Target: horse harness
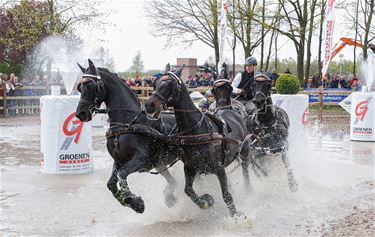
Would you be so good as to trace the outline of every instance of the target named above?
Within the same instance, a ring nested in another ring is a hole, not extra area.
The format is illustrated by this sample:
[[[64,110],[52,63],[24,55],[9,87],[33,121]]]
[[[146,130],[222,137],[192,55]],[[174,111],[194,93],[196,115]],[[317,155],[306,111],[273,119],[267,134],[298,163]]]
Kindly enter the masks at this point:
[[[251,123],[253,126],[250,130],[254,139],[251,145],[253,149],[265,154],[272,154],[283,151],[288,148],[287,147],[287,146],[278,147],[276,148],[264,147],[264,143],[263,145],[262,142],[260,146],[257,146],[253,145],[257,142],[261,142],[263,140],[271,138],[275,138],[276,134],[271,131],[279,131],[283,133],[288,134],[288,126],[276,119],[275,118],[275,122],[271,125],[265,125],[260,122],[257,117],[258,113],[259,112],[256,112],[252,114]],[[281,115],[278,110],[275,110],[276,114],[274,115],[277,117],[281,116]]]
[[[151,127],[147,125],[139,124],[134,124],[137,118],[137,116],[130,122],[126,124],[122,123],[117,123],[113,126],[110,127],[106,133],[106,137],[107,139],[115,137],[115,146],[118,142],[118,137],[123,134],[127,134],[136,133],[151,137],[155,139],[166,143],[172,145],[200,145],[214,143],[222,141],[238,144],[242,143],[238,140],[227,137],[227,131],[226,126],[224,121],[222,121],[223,125],[219,126],[219,132],[214,132],[201,134],[189,135],[184,135],[187,133],[201,126],[206,116],[210,118],[215,118],[218,120],[222,120],[216,116],[212,114],[202,114],[202,117],[199,122],[192,127],[184,131],[176,133],[172,133],[176,129],[172,129],[170,134],[167,135],[163,134],[156,129]],[[210,119],[216,124],[220,122]]]

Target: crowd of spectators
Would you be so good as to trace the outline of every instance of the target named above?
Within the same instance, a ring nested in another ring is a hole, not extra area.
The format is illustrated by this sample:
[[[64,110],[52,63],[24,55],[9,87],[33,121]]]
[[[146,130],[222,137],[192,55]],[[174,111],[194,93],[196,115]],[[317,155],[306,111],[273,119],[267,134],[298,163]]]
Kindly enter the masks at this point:
[[[356,75],[340,74],[329,74],[321,80],[320,76],[316,73],[316,74],[310,77],[306,86],[306,88],[317,88],[321,85],[323,85],[323,88],[342,89],[346,89],[356,91],[361,90],[361,83],[360,83],[358,78]]]
[[[0,99],[0,106],[3,107],[3,97],[2,93],[6,93],[7,98],[7,102],[6,106],[8,110],[8,114],[12,116],[20,114],[30,114],[39,112],[39,99],[20,99],[19,96],[39,96],[46,95],[48,91],[48,86],[57,84],[62,85],[62,78],[57,78],[54,80],[48,80],[47,75],[36,75],[30,78],[23,78],[22,83],[14,73],[8,75],[5,73],[0,73],[0,87],[5,89],[1,92]]]
[[[207,71],[209,70],[199,73],[195,74],[195,76],[190,75],[188,78],[187,82],[186,80],[186,84],[189,88],[204,87],[208,87],[213,86],[213,83],[215,78],[215,74],[211,71]]]

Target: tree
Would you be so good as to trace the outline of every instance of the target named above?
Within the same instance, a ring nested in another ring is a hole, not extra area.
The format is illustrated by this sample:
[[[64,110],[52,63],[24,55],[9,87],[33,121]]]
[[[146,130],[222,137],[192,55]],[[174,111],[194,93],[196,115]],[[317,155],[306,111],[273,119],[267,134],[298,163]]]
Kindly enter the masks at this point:
[[[248,0],[245,1],[241,0],[235,0],[228,4],[234,5],[235,3],[236,7],[231,10],[230,6],[228,9],[228,20],[229,26],[231,30],[236,37],[243,48],[245,57],[246,58],[252,55],[255,49],[262,41],[263,36],[259,22],[255,20],[256,15],[255,12],[257,12],[260,7],[257,0],[252,1]]]
[[[315,17],[313,9],[316,5],[317,0],[278,0],[282,8],[281,21],[279,28],[274,27],[279,33],[289,38],[294,44],[297,55],[297,75],[298,79],[302,82],[307,81],[306,77],[304,81],[304,72],[304,62],[306,41],[308,37],[308,32],[313,30],[308,23],[310,18]]]
[[[346,20],[347,18],[346,24],[349,32],[353,32],[353,30],[357,32],[360,40],[361,40],[363,45],[362,49],[363,53],[363,57],[366,61],[368,55],[367,51],[369,47],[369,44],[375,41],[375,25],[374,20],[375,4],[375,0],[363,0],[359,1],[355,0],[355,1],[351,0],[346,2],[343,7],[346,11],[347,15]]]
[[[216,65],[219,61],[219,39],[218,41],[219,12],[220,5],[218,4],[218,0],[183,0],[153,0],[146,3],[146,16],[150,18],[153,23],[153,29],[152,34],[157,37],[167,37],[167,41],[168,45],[177,43],[181,43],[185,45],[190,45],[195,42],[199,41],[214,49]]]
[[[136,55],[134,57],[132,63],[132,65],[129,70],[133,76],[140,76],[142,73],[144,69],[143,61],[142,60],[142,56],[140,52],[138,51]]]
[[[26,63],[27,55],[30,54],[33,48],[40,40],[48,35],[48,33],[44,23],[48,21],[48,6],[46,2],[32,1],[21,1],[19,5],[16,5],[11,8],[0,8],[0,58],[4,61],[10,64],[22,64]]]
[[[326,3],[327,0],[320,0],[320,11],[319,28],[319,35],[318,52],[318,60],[317,65],[319,69],[319,74],[321,78],[322,64],[322,48],[323,30],[324,18]]]
[[[61,35],[69,41],[75,43],[80,41],[74,32],[77,30],[78,26],[82,27],[91,23],[99,24],[100,20],[96,20],[106,15],[97,8],[100,6],[99,2],[92,0],[46,0],[42,1],[32,0],[22,0],[20,1],[8,1],[4,4],[0,5],[0,56],[1,60],[10,65],[15,64],[26,64],[28,58],[35,60],[32,53],[35,48],[42,39],[52,35]],[[38,58],[38,66],[40,62],[47,63],[47,71],[50,71],[52,61]]]
[[[315,11],[317,7],[318,0],[312,0],[310,5],[309,8],[310,15],[308,21],[308,32],[306,50],[306,55],[305,74],[304,76],[305,80],[306,84],[310,74],[311,58],[312,55],[311,51],[312,37],[314,31],[316,27],[315,17]]]

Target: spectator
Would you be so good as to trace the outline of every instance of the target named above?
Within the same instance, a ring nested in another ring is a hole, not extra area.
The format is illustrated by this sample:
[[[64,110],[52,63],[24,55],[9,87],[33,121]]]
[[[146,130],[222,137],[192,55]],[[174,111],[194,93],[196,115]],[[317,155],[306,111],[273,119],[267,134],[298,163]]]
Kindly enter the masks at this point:
[[[319,86],[320,78],[318,74],[316,72],[312,78],[312,86],[313,88],[317,88]]]
[[[338,81],[338,76],[336,75],[337,76],[333,76],[329,84],[329,87],[332,88],[338,88],[339,80]]]
[[[204,71],[202,80],[200,80],[199,86],[206,87],[214,86],[213,85],[213,80],[214,82],[212,74],[209,72],[205,72]]]
[[[140,77],[138,76],[136,76],[135,81],[135,86],[140,87],[142,86],[142,82]]]
[[[153,85],[153,79],[154,81],[153,77],[150,76],[146,78],[145,77],[144,82],[145,86],[152,87]]]
[[[187,87],[191,88],[195,88],[199,86],[198,83],[199,76],[197,74],[194,77],[190,76],[189,76],[187,81],[186,83]]]
[[[338,88],[347,88],[347,84],[343,76],[339,76],[339,81]]]
[[[134,78],[131,78],[130,81],[129,79],[127,83],[129,87],[131,87],[136,86],[136,82]]]
[[[206,98],[202,100],[199,104],[199,108],[202,112],[206,112],[209,108],[210,106],[214,101],[214,96],[212,92],[211,93],[211,89],[210,89],[206,91],[205,96]]]
[[[272,81],[272,87],[274,87],[279,76],[276,72],[275,68],[272,72],[271,74],[270,72],[270,77],[269,77]]]
[[[309,77],[306,85],[306,88],[310,89],[311,87],[312,89],[312,77]]]

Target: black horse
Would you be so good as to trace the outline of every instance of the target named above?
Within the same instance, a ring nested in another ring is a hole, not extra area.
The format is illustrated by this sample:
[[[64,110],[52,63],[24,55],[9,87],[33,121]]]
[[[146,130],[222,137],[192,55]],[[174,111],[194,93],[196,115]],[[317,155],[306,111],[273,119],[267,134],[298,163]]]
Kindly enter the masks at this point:
[[[183,67],[174,72],[166,72],[160,79],[156,80],[154,85],[155,89],[153,93],[145,105],[148,113],[152,114],[159,110],[164,106],[173,106],[177,124],[178,132],[172,139],[179,142],[184,154],[180,157],[184,164],[185,180],[185,193],[201,208],[208,208],[214,204],[214,200],[212,196],[207,193],[199,197],[193,188],[193,183],[196,175],[201,173],[205,174],[209,173],[214,174],[218,177],[220,184],[223,198],[229,209],[230,215],[233,216],[237,214],[233,199],[228,189],[227,178],[225,167],[238,157],[241,148],[241,144],[247,133],[244,121],[238,114],[232,111],[226,111],[222,115],[224,122],[218,117],[200,112],[191,99],[186,87],[179,77]]]
[[[214,82],[212,90],[211,90],[215,98],[215,102],[210,106],[210,110],[219,116],[226,118],[231,118],[237,120],[235,121],[243,120],[243,124],[246,124],[245,118],[247,117],[246,109],[244,105],[238,101],[231,98],[232,93],[233,89],[230,82],[227,78],[228,76],[227,65],[224,63],[222,67],[222,71],[220,75],[219,74],[219,79]],[[241,152],[240,157],[245,185],[248,190],[250,187],[250,183],[249,172],[248,168],[251,160],[250,151],[250,136],[246,136],[242,144]],[[242,128],[245,130],[248,128],[244,127]]]
[[[267,75],[259,74],[255,76],[252,87],[253,99],[256,109],[249,117],[247,120],[247,126],[252,137],[252,151],[251,153],[254,157],[250,160],[257,162],[259,167],[263,174],[268,175],[264,163],[264,157],[270,154],[274,154],[281,153],[281,157],[287,172],[288,184],[291,191],[295,191],[298,189],[298,185],[294,177],[289,161],[287,152],[288,150],[288,141],[289,119],[287,113],[281,108],[272,104],[272,101],[270,96],[271,90],[271,81]]]
[[[76,115],[83,122],[90,121],[94,112],[98,110],[103,101],[105,102],[109,118],[110,127],[106,135],[107,139],[107,148],[114,161],[112,174],[107,184],[107,186],[117,200],[124,206],[128,206],[139,213],[143,213],[145,207],[142,198],[133,194],[128,187],[127,178],[131,173],[138,172],[146,172],[154,168],[164,176],[168,183],[167,187],[164,192],[166,199],[166,204],[170,206],[174,205],[176,199],[173,193],[176,182],[167,169],[167,165],[177,161],[178,157],[178,150],[165,143],[162,139],[175,123],[173,116],[162,115],[160,120],[152,120],[148,119],[146,113],[141,110],[141,106],[137,97],[133,91],[115,74],[103,68],[96,68],[92,61],[88,60],[90,66],[86,69],[79,65],[83,73],[82,77],[77,88],[81,93],[81,98],[77,108]]]

